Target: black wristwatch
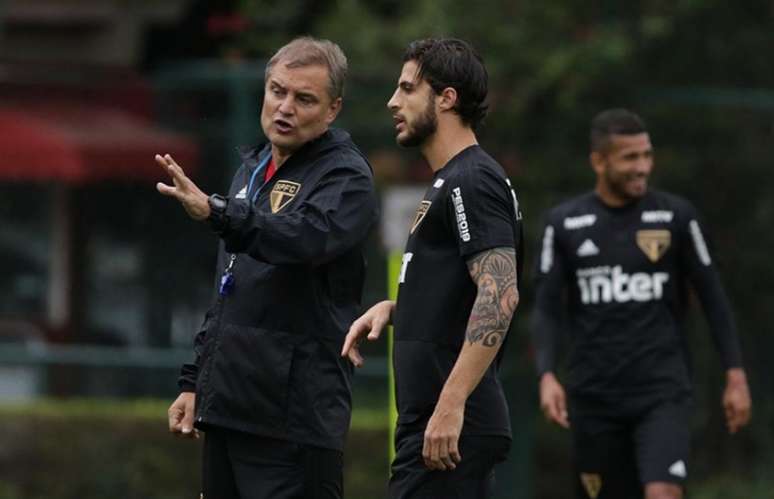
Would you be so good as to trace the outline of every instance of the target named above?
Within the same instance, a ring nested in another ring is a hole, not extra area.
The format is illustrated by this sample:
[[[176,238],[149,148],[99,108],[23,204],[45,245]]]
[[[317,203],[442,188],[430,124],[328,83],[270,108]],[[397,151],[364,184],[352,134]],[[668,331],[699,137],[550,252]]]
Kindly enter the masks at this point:
[[[226,209],[227,209],[229,200],[225,197],[218,194],[213,194],[208,197],[208,202],[210,209],[210,213],[206,220],[207,222],[213,230],[218,233],[222,232],[226,227],[227,222]]]

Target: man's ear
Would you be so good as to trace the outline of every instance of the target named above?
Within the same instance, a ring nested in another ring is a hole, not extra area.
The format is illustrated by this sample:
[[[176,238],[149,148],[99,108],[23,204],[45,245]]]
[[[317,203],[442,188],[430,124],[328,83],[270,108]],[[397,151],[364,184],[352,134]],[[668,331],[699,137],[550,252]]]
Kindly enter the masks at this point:
[[[334,121],[341,110],[343,103],[342,97],[337,97],[330,105],[328,111],[326,115],[326,124],[329,125]]]
[[[589,158],[590,164],[592,168],[597,175],[600,175],[604,172],[606,164],[606,158],[604,154],[600,152],[596,151],[591,151]]]
[[[439,95],[440,99],[439,104],[440,111],[446,111],[453,110],[457,104],[458,96],[457,92],[454,88],[450,87],[445,87]]]

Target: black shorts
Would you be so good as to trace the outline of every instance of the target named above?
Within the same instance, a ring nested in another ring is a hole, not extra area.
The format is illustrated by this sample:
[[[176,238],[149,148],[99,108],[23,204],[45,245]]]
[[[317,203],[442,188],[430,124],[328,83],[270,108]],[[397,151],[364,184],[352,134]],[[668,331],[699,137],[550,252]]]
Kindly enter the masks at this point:
[[[388,499],[466,499],[470,498],[485,499],[492,497],[495,484],[495,465],[506,459],[511,443],[510,438],[498,436],[462,436],[458,444],[462,460],[453,471],[430,470],[425,466],[422,456],[424,433],[402,429],[399,425],[396,434],[396,455],[393,462],[388,494]]]
[[[687,477],[690,440],[689,425],[693,402],[689,399],[629,407],[625,404],[606,407],[576,400],[570,403],[570,420],[577,472],[577,497],[584,499],[642,499],[644,485],[653,482],[666,482],[682,485]]]
[[[303,445],[283,440],[272,439],[220,428],[208,428],[204,438],[203,458],[202,493],[203,499],[342,499],[343,460],[341,451]]]

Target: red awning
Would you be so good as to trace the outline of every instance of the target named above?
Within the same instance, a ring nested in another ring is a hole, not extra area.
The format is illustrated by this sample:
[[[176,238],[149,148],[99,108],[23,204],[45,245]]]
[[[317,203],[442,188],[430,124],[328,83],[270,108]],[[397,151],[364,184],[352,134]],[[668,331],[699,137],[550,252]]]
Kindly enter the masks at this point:
[[[70,103],[47,104],[18,107],[0,107],[0,181],[56,181],[76,184],[106,180],[142,180],[149,181],[168,180],[154,159],[155,154],[170,154],[190,174],[196,170],[197,148],[194,142],[183,135],[163,130],[123,110]]]

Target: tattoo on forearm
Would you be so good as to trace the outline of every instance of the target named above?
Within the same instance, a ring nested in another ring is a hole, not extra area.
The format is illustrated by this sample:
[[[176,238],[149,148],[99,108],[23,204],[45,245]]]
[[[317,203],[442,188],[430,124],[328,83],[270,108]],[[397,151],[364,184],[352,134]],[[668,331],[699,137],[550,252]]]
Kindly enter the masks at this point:
[[[492,347],[498,347],[502,342],[510,325],[511,320],[519,300],[519,296],[517,287],[516,254],[513,248],[502,247],[481,252],[469,259],[467,263],[471,277],[478,287],[478,293],[471,312],[466,333],[466,340],[472,344],[480,342],[483,346]]]

